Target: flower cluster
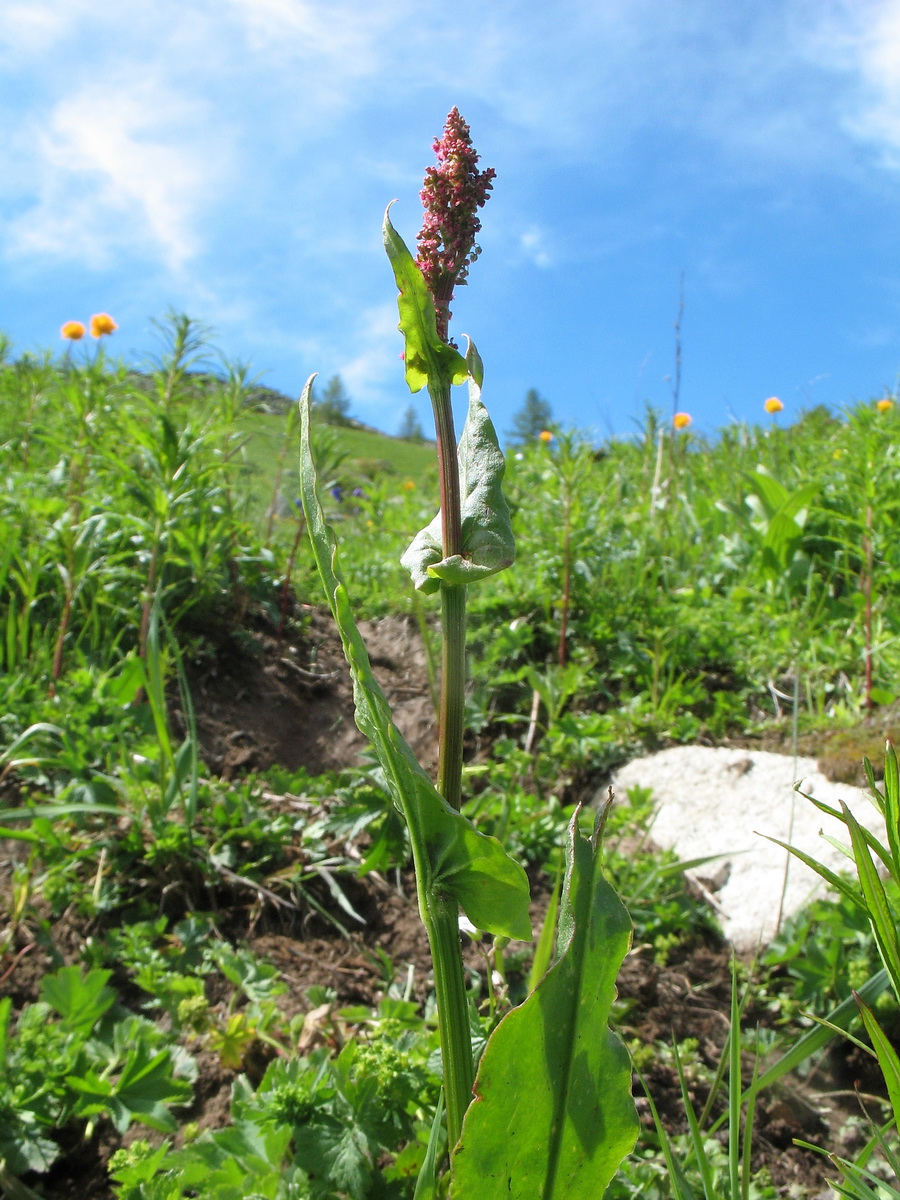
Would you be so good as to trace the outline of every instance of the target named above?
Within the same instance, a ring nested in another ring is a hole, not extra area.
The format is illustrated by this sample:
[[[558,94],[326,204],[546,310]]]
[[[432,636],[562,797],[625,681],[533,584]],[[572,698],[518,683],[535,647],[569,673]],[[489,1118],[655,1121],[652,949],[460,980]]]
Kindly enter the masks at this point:
[[[118,329],[118,325],[110,315],[106,313],[94,314],[90,319],[90,333],[93,338],[98,339],[105,335],[110,335]],[[82,322],[73,320],[63,324],[60,330],[61,338],[71,341],[77,341],[83,338],[86,332],[86,327]]]
[[[438,165],[427,169],[421,198],[425,212],[423,226],[417,237],[419,245],[417,261],[434,300],[439,337],[448,341],[449,307],[455,285],[465,283],[469,265],[475,261],[481,250],[474,239],[482,227],[476,211],[486,203],[496,173],[492,167],[480,172],[476,165],[479,158],[472,145],[469,128],[455,106],[448,115],[442,138],[435,140],[433,146]]]

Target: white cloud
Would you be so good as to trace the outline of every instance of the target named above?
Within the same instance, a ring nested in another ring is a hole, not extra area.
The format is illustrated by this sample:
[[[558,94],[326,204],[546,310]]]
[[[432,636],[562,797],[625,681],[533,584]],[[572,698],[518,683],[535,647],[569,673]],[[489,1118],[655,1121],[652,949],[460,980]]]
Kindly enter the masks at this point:
[[[259,55],[275,75],[282,73],[287,95],[293,96],[299,87],[303,99],[302,108],[348,107],[358,99],[357,84],[376,76],[390,78],[390,61],[410,44],[403,36],[414,14],[410,0],[382,0],[377,6],[353,0],[238,0],[226,0],[233,22],[251,55]],[[296,63],[303,62],[303,74],[296,75]]]
[[[70,4],[56,3],[52,0],[20,0],[3,5],[0,27],[0,55],[6,56],[8,63],[13,67],[21,57],[47,52],[48,47],[62,38],[71,28],[81,14],[78,9],[86,7],[74,1]]]
[[[521,250],[526,258],[530,259],[538,268],[546,268],[552,266],[553,260],[547,245],[546,233],[537,227],[531,227],[522,232],[519,239]]]
[[[363,39],[360,21],[354,19],[349,25],[335,11],[336,5],[323,6],[301,0],[227,0],[233,11],[246,23],[252,49],[270,48],[274,45],[284,47],[286,39],[292,47],[309,57],[340,55],[351,59],[353,50],[361,44]]]
[[[852,111],[845,116],[845,126],[853,134],[873,144],[881,150],[884,164],[894,168],[900,167],[900,1],[886,0],[881,3],[864,6],[868,19],[860,24],[854,36],[841,39],[852,57],[852,64],[859,76],[860,92]]]
[[[27,141],[30,150],[24,170],[32,185],[31,203],[8,227],[8,251],[12,256],[51,255],[98,264],[123,247],[160,258],[165,266],[176,271],[198,252],[201,242],[196,226],[196,209],[215,182],[217,164],[182,132],[195,127],[200,106],[172,95],[159,80],[147,75],[130,83],[105,81],[85,86],[56,103],[47,121],[40,127],[33,116],[28,138],[19,138],[20,156]]]
[[[398,331],[398,311],[395,299],[366,309],[354,339],[354,344],[358,349],[355,355],[338,366],[337,370],[356,403],[374,413],[381,413],[388,404],[395,405],[397,396],[407,392],[400,355],[402,348],[402,339]],[[393,386],[394,396],[387,400],[384,391]]]

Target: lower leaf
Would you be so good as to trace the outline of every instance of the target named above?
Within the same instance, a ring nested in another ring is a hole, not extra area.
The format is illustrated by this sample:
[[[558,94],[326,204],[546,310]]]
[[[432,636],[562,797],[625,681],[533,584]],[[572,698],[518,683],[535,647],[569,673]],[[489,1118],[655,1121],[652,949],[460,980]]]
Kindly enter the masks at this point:
[[[599,828],[591,839],[577,833],[577,813],[570,825],[566,875],[560,914],[559,958],[527,1000],[503,1020],[488,1042],[475,1082],[475,1099],[467,1112],[452,1164],[451,1200],[598,1200],[636,1140],[639,1124],[631,1093],[631,1066],[623,1043],[608,1027],[617,973],[631,942],[631,924],[623,904],[601,873]]]

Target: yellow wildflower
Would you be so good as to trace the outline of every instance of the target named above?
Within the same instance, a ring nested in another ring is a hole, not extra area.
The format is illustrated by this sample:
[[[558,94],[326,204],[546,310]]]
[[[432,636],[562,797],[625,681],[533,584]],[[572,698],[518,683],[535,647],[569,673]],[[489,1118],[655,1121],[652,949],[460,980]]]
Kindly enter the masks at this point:
[[[85,335],[85,328],[84,324],[78,321],[68,321],[62,325],[60,332],[62,338],[74,341],[80,340]]]
[[[553,440],[554,434],[548,430],[542,430],[538,435],[538,439],[543,443],[547,444]]]
[[[774,415],[780,412],[784,409],[784,405],[778,397],[772,396],[765,400],[764,404],[764,408],[767,413],[771,415]]]
[[[673,417],[673,424],[676,430],[680,431],[686,429],[691,423],[692,417],[686,412],[676,412]]]
[[[410,492],[414,490],[416,485],[413,480],[407,479],[402,486],[404,491]]]
[[[93,338],[98,339],[105,335],[110,335],[118,329],[118,325],[109,314],[103,313],[92,315],[90,322],[90,333]]]
[[[884,397],[876,402],[876,407],[878,411],[883,413],[891,410],[895,403],[893,399],[889,397]]]

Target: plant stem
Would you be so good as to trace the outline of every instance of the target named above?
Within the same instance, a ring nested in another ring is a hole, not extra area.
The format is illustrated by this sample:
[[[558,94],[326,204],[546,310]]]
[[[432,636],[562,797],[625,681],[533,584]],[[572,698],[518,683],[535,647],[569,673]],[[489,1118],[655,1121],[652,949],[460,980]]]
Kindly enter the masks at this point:
[[[453,809],[459,811],[461,804],[461,786],[464,727],[466,587],[462,585],[452,586],[444,585],[441,589],[443,639],[442,648],[442,681],[440,707],[440,732],[437,788]]]
[[[449,1143],[452,1149],[460,1138],[463,1117],[471,1101],[474,1070],[458,921],[458,905],[441,894],[426,896],[425,920],[432,954],[441,1043]],[[442,624],[442,672],[439,723],[439,755],[437,789],[450,806],[460,810],[464,723],[466,586],[444,584],[441,588]],[[442,552],[445,559],[462,553],[460,485],[449,381],[441,379],[428,383],[435,416],[442,522]]]
[[[464,1116],[471,1101],[474,1073],[469,1024],[468,1004],[465,989],[460,943],[457,904],[441,895],[431,895],[427,907],[426,927],[432,955],[442,1057],[449,1146],[453,1148],[459,1140]]]
[[[441,586],[443,648],[439,735],[438,789],[453,809],[460,809],[464,721],[465,653],[465,614],[466,590],[464,585]],[[462,554],[460,488],[449,381],[439,380],[429,385],[435,421],[442,521],[442,554],[445,559]]]
[[[442,548],[444,557],[459,555],[462,549],[461,522],[461,506],[458,468],[449,381],[440,380],[434,383],[429,382],[428,388],[434,412],[440,488],[440,500],[442,519]]]

